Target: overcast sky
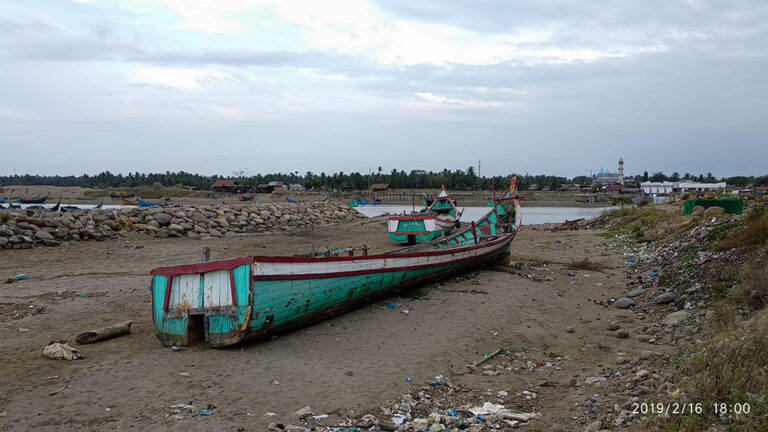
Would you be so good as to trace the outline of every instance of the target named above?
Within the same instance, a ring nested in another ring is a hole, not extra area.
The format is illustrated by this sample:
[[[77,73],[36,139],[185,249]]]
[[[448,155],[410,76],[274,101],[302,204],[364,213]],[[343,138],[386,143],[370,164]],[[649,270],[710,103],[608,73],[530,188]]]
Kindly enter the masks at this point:
[[[465,169],[482,161],[482,174],[543,173],[572,177],[604,169],[615,171],[618,158],[623,156],[627,175],[647,171],[714,173],[717,177],[768,173],[768,1],[647,0],[619,1],[384,0],[380,1],[202,0],[0,0],[0,176],[15,173],[62,174],[186,171],[208,174],[287,172],[367,172],[371,169]]]

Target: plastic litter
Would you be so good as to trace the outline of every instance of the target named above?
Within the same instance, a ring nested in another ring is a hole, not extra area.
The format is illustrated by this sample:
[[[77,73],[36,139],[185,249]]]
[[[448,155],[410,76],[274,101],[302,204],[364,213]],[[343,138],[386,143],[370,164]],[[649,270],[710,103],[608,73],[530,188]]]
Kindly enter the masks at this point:
[[[394,426],[398,427],[403,424],[403,422],[409,418],[410,417],[403,414],[395,414],[391,419],[391,420],[394,425]]]
[[[408,383],[412,382],[412,378],[410,377],[406,377],[406,382],[410,382]]]
[[[397,305],[393,302],[385,302],[383,305],[384,308],[391,309],[396,309],[397,307]]]
[[[213,415],[213,411],[209,410],[200,410],[199,414],[202,416],[211,416]]]
[[[173,405],[169,408],[176,410],[183,411],[194,411],[194,407],[193,405],[181,404],[175,404],[177,405]]]
[[[21,274],[17,274],[15,277],[16,280],[26,280],[28,279],[27,275],[23,274],[19,273]]]
[[[58,343],[52,343],[44,348],[43,355],[50,359],[73,360],[77,360],[85,357],[76,349],[66,344]]]
[[[447,415],[453,417],[457,417],[458,415],[456,411],[452,409],[445,411],[446,416]]]

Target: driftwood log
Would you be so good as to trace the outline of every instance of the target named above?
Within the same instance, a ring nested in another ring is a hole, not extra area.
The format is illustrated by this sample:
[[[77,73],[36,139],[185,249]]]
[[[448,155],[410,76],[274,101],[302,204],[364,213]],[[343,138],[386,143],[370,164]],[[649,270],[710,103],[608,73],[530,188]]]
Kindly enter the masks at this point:
[[[130,329],[132,324],[132,320],[131,320],[79,334],[76,338],[76,342],[79,344],[88,344],[104,340],[126,334],[130,333]]]

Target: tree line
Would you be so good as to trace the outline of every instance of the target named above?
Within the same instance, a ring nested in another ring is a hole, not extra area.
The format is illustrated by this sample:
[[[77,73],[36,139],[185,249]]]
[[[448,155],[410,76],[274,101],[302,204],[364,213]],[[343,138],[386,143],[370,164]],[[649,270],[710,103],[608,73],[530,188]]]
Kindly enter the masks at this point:
[[[438,189],[443,185],[450,190],[490,190],[493,184],[498,189],[505,188],[510,178],[517,175],[519,188],[525,189],[535,184],[542,188],[559,189],[562,184],[592,185],[592,177],[580,176],[570,178],[548,175],[512,174],[504,176],[478,177],[473,167],[455,170],[445,169],[437,172],[420,170],[407,171],[394,169],[387,173],[379,166],[376,172],[365,174],[357,172],[346,173],[342,172],[327,174],[323,172],[317,174],[310,171],[301,174],[297,171],[289,173],[258,174],[249,176],[240,171],[230,176],[192,174],[187,172],[143,173],[114,174],[108,171],[93,175],[68,176],[24,175],[0,176],[0,186],[44,185],[70,187],[127,189],[158,184],[168,187],[178,186],[207,191],[216,180],[232,179],[243,185],[253,186],[274,181],[280,181],[290,184],[300,184],[310,189],[365,190],[373,184],[386,183],[397,189]],[[675,172],[668,176],[661,171],[653,174],[644,171],[643,175],[627,176],[626,180],[638,182],[647,181],[677,181],[686,180],[704,182],[714,182],[719,181],[711,173],[695,175],[688,173],[681,175]],[[762,176],[738,176],[718,179],[730,185],[741,186],[768,186],[768,175]]]

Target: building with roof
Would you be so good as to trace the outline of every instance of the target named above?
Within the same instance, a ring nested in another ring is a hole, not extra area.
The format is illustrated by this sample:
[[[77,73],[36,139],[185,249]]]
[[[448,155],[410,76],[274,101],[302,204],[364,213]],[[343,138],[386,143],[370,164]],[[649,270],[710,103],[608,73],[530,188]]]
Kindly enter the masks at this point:
[[[623,158],[620,158],[618,162],[618,172],[616,173],[608,172],[602,169],[593,177],[593,183],[596,184],[606,185],[619,184],[624,184],[624,163]]]
[[[674,193],[697,192],[716,192],[727,187],[725,182],[713,183],[702,183],[686,181],[674,182],[670,182],[666,181],[662,182],[654,182],[648,181],[641,183],[641,186],[643,193],[651,195],[664,195]]]
[[[369,187],[370,191],[375,192],[390,191],[395,189],[394,187],[387,183],[383,183],[385,184],[373,184]]]
[[[211,187],[212,190],[218,192],[231,192],[235,193],[239,191],[240,187],[239,183],[234,180],[216,180]]]

